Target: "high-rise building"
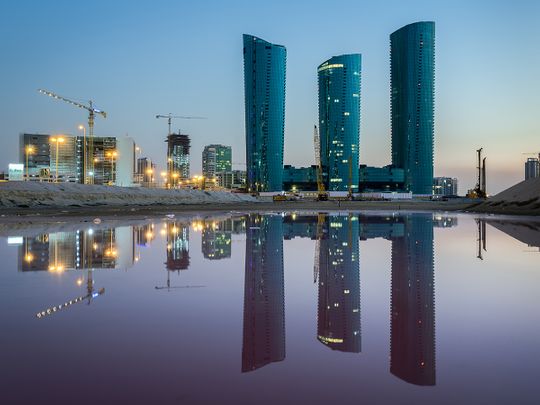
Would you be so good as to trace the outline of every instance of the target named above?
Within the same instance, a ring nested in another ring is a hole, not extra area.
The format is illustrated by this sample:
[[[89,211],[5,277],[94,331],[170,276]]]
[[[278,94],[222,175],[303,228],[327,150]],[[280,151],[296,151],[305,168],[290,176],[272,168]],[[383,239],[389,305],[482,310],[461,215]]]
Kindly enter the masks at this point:
[[[242,372],[252,371],[271,363],[285,360],[285,316],[284,293],[283,240],[283,221],[281,216],[262,216],[255,213],[246,217],[246,244],[244,306],[242,360]]]
[[[276,45],[250,35],[243,35],[245,111],[247,174],[247,186],[250,191],[282,191],[284,139],[285,97],[286,63],[286,48],[280,45]]]
[[[435,317],[434,284],[433,214],[415,214],[405,216],[405,235],[392,240],[391,319],[391,346],[390,351],[391,361],[390,370],[392,374],[407,382],[418,385],[430,386],[435,385]]]
[[[445,177],[433,177],[433,195],[448,196],[452,195],[454,196],[458,194],[458,182],[457,178]]]
[[[152,162],[149,158],[145,157],[137,158],[136,172],[135,170],[136,178],[136,182],[144,186],[150,186],[155,183],[156,169],[156,164]]]
[[[525,180],[527,180],[531,178],[535,178],[540,177],[540,163],[538,158],[528,158],[525,164]]]
[[[360,129],[360,99],[361,77],[361,54],[356,54],[336,56],[322,63],[318,68],[319,117],[320,156],[323,173],[323,178],[328,191],[348,191],[350,187],[354,193],[358,190],[359,145]]]
[[[19,161],[24,163],[26,176],[26,163],[28,157],[28,173],[30,177],[38,177],[50,171],[51,162],[50,159],[50,152],[51,148],[50,143],[50,135],[46,134],[33,134],[21,133],[19,137]]]
[[[167,155],[168,163],[168,178],[171,183],[169,184],[178,184],[175,182],[189,179],[190,175],[190,163],[189,159],[190,153],[190,140],[189,135],[179,133],[177,134],[173,133],[168,135],[167,139],[168,149]]]
[[[232,171],[232,147],[218,144],[213,144],[205,146],[202,155],[202,168],[203,176],[208,179],[211,179],[215,178],[217,173],[222,172],[228,172]]]
[[[428,195],[432,194],[433,170],[434,123],[434,106],[435,22],[416,22],[401,28],[390,35],[391,77],[391,120],[392,142],[392,164],[405,170],[405,190],[420,195]]]
[[[318,254],[318,304],[317,337],[319,341],[333,350],[356,353],[361,352],[360,315],[360,283],[359,250],[359,224],[357,216],[343,216],[331,215],[324,220],[328,232],[324,233],[325,237],[317,240]]]

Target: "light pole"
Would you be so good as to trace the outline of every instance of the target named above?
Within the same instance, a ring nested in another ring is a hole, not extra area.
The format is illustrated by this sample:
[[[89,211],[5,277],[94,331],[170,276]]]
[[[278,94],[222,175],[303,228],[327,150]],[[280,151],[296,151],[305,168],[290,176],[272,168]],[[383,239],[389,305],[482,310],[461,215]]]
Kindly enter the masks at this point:
[[[86,162],[87,162],[86,141],[86,130],[85,126],[81,124],[81,125],[78,126],[78,129],[83,131],[83,173],[82,182],[83,184],[87,184],[87,167]]]
[[[28,145],[25,147],[26,157],[26,181],[29,181],[29,155],[33,153],[34,152],[34,148],[30,145]]]
[[[56,160],[56,174],[55,183],[59,182],[58,181],[59,175],[58,169],[59,151],[59,144],[64,142],[64,138],[60,136],[56,137],[51,138],[51,141],[56,144]]]

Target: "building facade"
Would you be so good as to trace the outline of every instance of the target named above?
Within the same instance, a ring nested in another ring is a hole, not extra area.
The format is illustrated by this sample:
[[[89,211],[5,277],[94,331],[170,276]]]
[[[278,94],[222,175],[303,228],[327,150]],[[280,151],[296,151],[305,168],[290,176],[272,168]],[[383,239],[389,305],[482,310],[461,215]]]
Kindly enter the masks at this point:
[[[433,195],[448,196],[458,196],[458,182],[457,178],[445,177],[434,177],[433,182]]]
[[[177,134],[174,133],[167,136],[168,152],[167,154],[168,158],[168,178],[171,183],[175,183],[175,181],[180,181],[189,179],[190,175],[190,140],[189,135],[179,133]]]
[[[51,146],[50,145],[50,135],[46,134],[31,134],[23,133],[19,135],[19,162],[24,162],[26,176],[26,168],[30,177],[31,178],[38,178],[40,175],[50,171],[51,164],[50,157]],[[26,163],[28,160],[28,167],[26,167]],[[47,179],[49,176],[47,173]]]
[[[535,178],[540,177],[540,163],[538,158],[528,158],[525,164],[525,180],[527,180],[531,178]]]
[[[390,165],[382,167],[374,167],[363,165],[361,165],[359,171],[359,191],[363,192],[384,191],[401,191],[404,187],[404,170]]]
[[[361,54],[356,54],[336,56],[322,63],[318,68],[319,127],[320,151],[320,158],[323,171],[323,179],[326,184],[326,189],[330,191],[348,191],[350,187],[354,193],[358,190],[359,146],[360,132],[360,99],[361,77]]]
[[[221,172],[228,172],[232,171],[232,147],[218,144],[214,144],[205,146],[202,155],[202,170],[204,178],[212,179],[216,177],[216,173]]]
[[[391,77],[391,120],[392,142],[392,164],[397,167],[403,168],[405,172],[405,190],[420,195],[430,195],[432,191],[433,173],[434,125],[434,80],[435,52],[435,22],[417,22],[401,28],[390,35]]]
[[[286,48],[280,45],[276,45],[250,35],[243,35],[244,68],[245,110],[247,178],[247,186],[250,191],[280,191],[282,187],[282,180],[284,141],[285,100],[286,60]]]
[[[313,165],[309,167],[299,167],[299,168],[289,165],[285,165],[283,169],[283,190],[288,191],[313,191],[317,190],[317,166]]]

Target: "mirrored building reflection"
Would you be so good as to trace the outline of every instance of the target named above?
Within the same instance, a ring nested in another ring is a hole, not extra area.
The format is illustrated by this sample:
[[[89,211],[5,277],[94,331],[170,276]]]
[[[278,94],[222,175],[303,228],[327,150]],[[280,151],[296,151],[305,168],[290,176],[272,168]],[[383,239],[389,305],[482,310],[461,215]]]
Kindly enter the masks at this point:
[[[424,386],[432,386],[436,384],[435,371],[435,319],[434,296],[434,265],[433,228],[435,224],[432,214],[403,215],[405,226],[405,236],[392,239],[391,317],[390,372],[397,377],[409,383]]]
[[[245,271],[243,333],[242,356],[242,372],[253,371],[271,363],[285,360],[285,317],[284,292],[283,239],[283,224],[281,216],[263,216],[256,214],[252,214],[246,217],[246,248]]]
[[[189,248],[189,224],[177,222],[166,222],[163,226],[166,234],[167,246],[167,250],[166,269],[170,271],[179,271],[188,269],[190,263]]]
[[[231,256],[231,237],[233,229],[233,220],[231,218],[224,220],[207,220],[203,222],[201,248],[203,257],[210,260],[218,260],[232,257]]]
[[[322,343],[332,349],[345,352],[359,353],[361,349],[360,318],[360,277],[359,254],[359,240],[358,236],[359,228],[358,217],[353,215],[343,216],[329,215],[323,220],[326,231],[317,244],[320,248],[318,256],[318,302],[317,339]]]

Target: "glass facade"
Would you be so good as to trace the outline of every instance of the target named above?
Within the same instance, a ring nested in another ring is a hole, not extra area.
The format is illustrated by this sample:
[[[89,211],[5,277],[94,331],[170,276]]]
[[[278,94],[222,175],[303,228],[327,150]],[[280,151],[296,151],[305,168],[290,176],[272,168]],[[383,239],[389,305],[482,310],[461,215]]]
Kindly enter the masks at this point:
[[[321,64],[318,68],[320,158],[323,171],[323,179],[328,191],[348,191],[350,186],[353,192],[358,191],[359,144],[360,132],[360,98],[361,76],[361,54],[351,54],[333,57]]]
[[[245,106],[246,148],[247,176],[247,186],[250,191],[282,191],[284,137],[285,99],[286,50],[284,46],[272,44],[259,38],[249,35],[243,35]]]
[[[214,144],[205,146],[202,155],[202,168],[203,176],[210,179],[214,178],[218,172],[230,172],[232,169],[232,147],[218,144]]]
[[[434,100],[435,22],[417,22],[401,28],[390,35],[391,57],[391,114],[392,136],[392,165],[403,168],[405,172],[405,189],[415,194],[431,195],[432,191],[433,173],[434,119]]]

